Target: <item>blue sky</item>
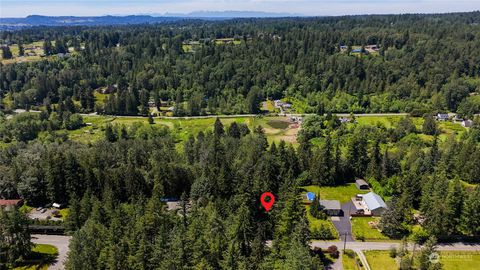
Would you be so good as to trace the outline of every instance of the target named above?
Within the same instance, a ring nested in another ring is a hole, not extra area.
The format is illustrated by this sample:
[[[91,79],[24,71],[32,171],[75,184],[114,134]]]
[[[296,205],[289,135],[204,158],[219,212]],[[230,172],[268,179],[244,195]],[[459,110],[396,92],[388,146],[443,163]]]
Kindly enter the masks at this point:
[[[253,11],[259,11],[302,14],[311,16],[316,15],[374,14],[395,13],[437,13],[467,11],[480,10],[480,0],[368,0],[249,0],[76,0],[0,0],[0,17],[22,17],[33,14],[42,15],[51,15],[55,16],[64,15],[91,16],[98,15],[118,15],[141,14],[186,13],[203,10],[218,11],[230,10]]]

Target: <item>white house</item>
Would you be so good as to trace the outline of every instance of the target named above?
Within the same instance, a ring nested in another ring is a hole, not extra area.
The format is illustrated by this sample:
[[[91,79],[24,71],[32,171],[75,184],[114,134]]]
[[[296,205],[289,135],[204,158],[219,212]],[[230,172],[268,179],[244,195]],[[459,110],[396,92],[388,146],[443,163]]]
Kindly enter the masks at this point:
[[[448,114],[438,113],[436,117],[438,121],[445,121],[449,120],[449,116]]]
[[[379,216],[388,208],[386,204],[382,198],[377,194],[373,192],[370,192],[362,196],[363,204],[365,207],[365,212],[369,212],[373,215],[375,216]]]

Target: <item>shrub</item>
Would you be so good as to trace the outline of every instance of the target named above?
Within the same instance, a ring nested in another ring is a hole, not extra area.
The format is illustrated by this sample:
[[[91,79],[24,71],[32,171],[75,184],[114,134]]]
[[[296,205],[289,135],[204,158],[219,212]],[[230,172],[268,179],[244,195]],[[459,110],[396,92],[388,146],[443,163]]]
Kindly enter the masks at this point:
[[[392,258],[396,258],[397,254],[397,250],[396,248],[392,246],[389,251],[389,256]]]
[[[339,252],[337,246],[333,245],[328,247],[327,251],[331,256],[333,258],[337,259],[339,256]]]
[[[353,250],[348,249],[344,251],[344,255],[345,255],[350,258],[354,258],[355,256],[355,254]]]
[[[322,225],[320,227],[316,228],[312,231],[312,238],[315,239],[327,240],[334,239],[334,236],[332,232],[328,226]]]
[[[365,240],[365,236],[362,234],[358,234],[360,235],[357,235],[356,239],[357,237],[357,240],[364,242]]]

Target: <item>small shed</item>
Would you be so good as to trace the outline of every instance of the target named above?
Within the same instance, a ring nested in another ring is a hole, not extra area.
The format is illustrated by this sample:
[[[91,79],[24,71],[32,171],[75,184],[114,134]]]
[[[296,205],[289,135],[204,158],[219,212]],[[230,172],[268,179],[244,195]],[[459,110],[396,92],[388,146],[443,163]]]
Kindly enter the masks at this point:
[[[368,184],[365,180],[361,179],[357,179],[355,182],[355,186],[356,185],[358,189],[363,190],[367,190],[369,189],[369,185]]]
[[[472,127],[473,123],[473,121],[471,120],[466,120],[462,121],[461,125],[466,128]]]
[[[375,216],[379,216],[383,214],[384,211],[388,208],[386,204],[382,198],[377,194],[373,192],[370,192],[364,195],[363,196],[363,200],[365,204],[366,210],[371,212],[371,214]]]
[[[54,203],[53,202],[52,207],[59,209],[62,209],[66,207],[66,204],[62,203]]]
[[[330,216],[340,216],[342,215],[342,211],[340,203],[338,200],[320,200],[320,204],[324,207],[325,212]]]

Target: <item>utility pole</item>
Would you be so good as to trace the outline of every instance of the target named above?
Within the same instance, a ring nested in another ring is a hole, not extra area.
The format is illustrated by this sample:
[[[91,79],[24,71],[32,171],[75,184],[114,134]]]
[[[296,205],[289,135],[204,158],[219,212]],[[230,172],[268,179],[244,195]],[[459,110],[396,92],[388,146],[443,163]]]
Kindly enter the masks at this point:
[[[413,247],[411,261],[410,265],[413,266],[413,262],[415,254],[416,244],[415,240],[414,242],[413,240],[414,246]]]
[[[344,244],[343,253],[345,253],[346,246],[346,242],[347,232],[345,232],[344,235]]]

